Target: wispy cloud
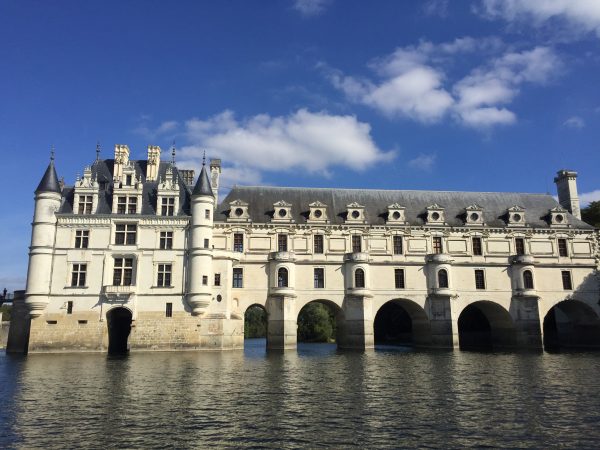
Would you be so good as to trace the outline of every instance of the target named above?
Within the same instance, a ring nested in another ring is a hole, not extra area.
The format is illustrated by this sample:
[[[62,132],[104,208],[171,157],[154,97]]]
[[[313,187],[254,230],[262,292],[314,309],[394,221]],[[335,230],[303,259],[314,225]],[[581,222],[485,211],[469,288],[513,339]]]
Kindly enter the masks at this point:
[[[586,206],[590,203],[594,201],[600,201],[600,189],[589,192],[580,194],[579,197],[582,206]]]
[[[562,125],[567,128],[577,129],[581,129],[585,127],[585,122],[581,117],[577,116],[572,116],[565,120]]]
[[[325,12],[327,8],[332,2],[334,0],[293,0],[293,8],[300,13],[303,17],[312,17],[317,16]]]
[[[437,156],[434,154],[421,154],[408,162],[408,166],[413,169],[429,172],[432,170],[436,162]]]
[[[436,16],[444,18],[448,16],[448,12],[449,0],[428,0],[422,3],[422,10],[426,15],[431,16]]]
[[[174,134],[178,131],[179,127],[179,122],[171,120],[162,122],[158,126],[152,127],[150,124],[150,118],[147,116],[142,116],[139,124],[133,131],[137,134],[149,140],[153,140],[161,137],[168,136]]]

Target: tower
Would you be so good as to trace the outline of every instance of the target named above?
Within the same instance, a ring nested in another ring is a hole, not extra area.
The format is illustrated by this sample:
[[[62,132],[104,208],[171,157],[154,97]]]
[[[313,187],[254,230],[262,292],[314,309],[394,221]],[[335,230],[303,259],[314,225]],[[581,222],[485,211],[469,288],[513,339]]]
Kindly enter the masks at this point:
[[[195,186],[192,192],[191,207],[190,246],[189,283],[188,302],[192,309],[192,314],[198,316],[204,313],[212,298],[213,256],[212,244],[213,226],[213,218],[215,199],[205,164],[203,159],[203,166]]]
[[[576,178],[577,180],[577,172],[563,169],[557,172],[557,175],[554,179],[555,184],[556,182],[559,203],[574,216],[579,219],[581,219],[580,204],[578,196]]]
[[[32,232],[25,298],[25,302],[32,318],[41,316],[49,302],[52,269],[53,253],[55,241],[57,219],[55,215],[61,204],[61,190],[54,164],[54,158],[53,153],[50,162],[35,192],[35,199],[34,216],[32,226]]]

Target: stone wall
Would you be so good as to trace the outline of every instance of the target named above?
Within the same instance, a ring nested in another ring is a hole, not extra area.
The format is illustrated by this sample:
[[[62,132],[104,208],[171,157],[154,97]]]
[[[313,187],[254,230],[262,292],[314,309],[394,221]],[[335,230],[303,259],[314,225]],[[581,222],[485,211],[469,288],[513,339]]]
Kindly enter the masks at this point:
[[[6,348],[6,346],[8,338],[10,323],[7,321],[2,321],[2,313],[0,313],[0,349],[2,349]]]

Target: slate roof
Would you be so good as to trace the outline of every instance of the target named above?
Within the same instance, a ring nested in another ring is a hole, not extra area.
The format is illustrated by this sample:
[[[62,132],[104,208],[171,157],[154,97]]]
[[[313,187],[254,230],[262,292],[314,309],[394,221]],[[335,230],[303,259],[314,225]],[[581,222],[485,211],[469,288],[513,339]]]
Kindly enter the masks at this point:
[[[61,193],[61,190],[54,163],[54,160],[52,159],[49,164],[35,192],[35,193],[42,192],[50,192]]]
[[[92,178],[96,177],[100,185],[100,189],[97,214],[111,214],[112,209],[113,175],[114,159],[96,161],[92,166]],[[157,181],[146,181],[146,176],[147,160],[136,160],[131,162],[135,168],[136,176],[141,178],[143,184],[142,199],[142,215],[155,215],[157,203],[157,190],[160,178],[166,177],[166,171],[171,162],[161,162],[159,165],[159,175]],[[172,169],[174,178],[180,185],[179,204],[179,210],[176,215],[189,215],[191,194],[190,189],[185,183],[176,166]],[[73,186],[63,188],[63,200],[59,213],[73,213],[74,188]]]
[[[444,208],[446,223],[451,226],[464,226],[465,208],[475,204],[483,207],[483,218],[486,225],[492,227],[505,227],[507,209],[518,204],[525,209],[526,225],[535,228],[549,228],[548,216],[551,209],[560,205],[550,194],[467,192],[396,190],[369,190],[322,188],[250,187],[239,187],[233,188],[219,206],[217,218],[225,221],[229,214],[229,203],[239,199],[249,204],[249,216],[254,223],[269,223],[274,212],[273,203],[282,200],[292,204],[292,215],[296,223],[306,223],[310,203],[319,201],[327,205],[327,213],[331,224],[344,224],[348,204],[355,202],[365,206],[365,214],[368,225],[386,225],[387,206],[397,203],[405,207],[405,216],[408,223],[414,226],[425,226],[426,208],[431,205],[437,204]],[[578,229],[594,229],[589,225],[568,213],[568,223]]]
[[[203,164],[202,169],[192,193],[194,195],[202,195],[215,197],[214,196],[211,185],[206,168],[205,164]]]

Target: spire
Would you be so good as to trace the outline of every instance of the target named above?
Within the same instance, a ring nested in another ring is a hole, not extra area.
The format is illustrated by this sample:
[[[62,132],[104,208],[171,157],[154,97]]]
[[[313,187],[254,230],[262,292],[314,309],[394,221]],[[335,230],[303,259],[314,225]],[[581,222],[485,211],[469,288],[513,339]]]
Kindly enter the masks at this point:
[[[101,150],[100,143],[101,142],[97,141],[96,150],[96,161],[97,163],[100,159],[100,152]]]
[[[52,147],[51,152],[50,162],[35,192],[35,193],[44,192],[50,192],[61,193],[60,185],[55,168],[54,163],[54,147]]]
[[[176,151],[175,145],[175,141],[174,139],[172,146],[172,161],[171,163],[174,167],[175,163],[175,159]]]
[[[214,197],[214,194],[212,190],[210,180],[208,174],[206,170],[205,161],[205,155],[203,158],[203,163],[201,171],[199,177],[193,190],[192,195],[210,196]]]

